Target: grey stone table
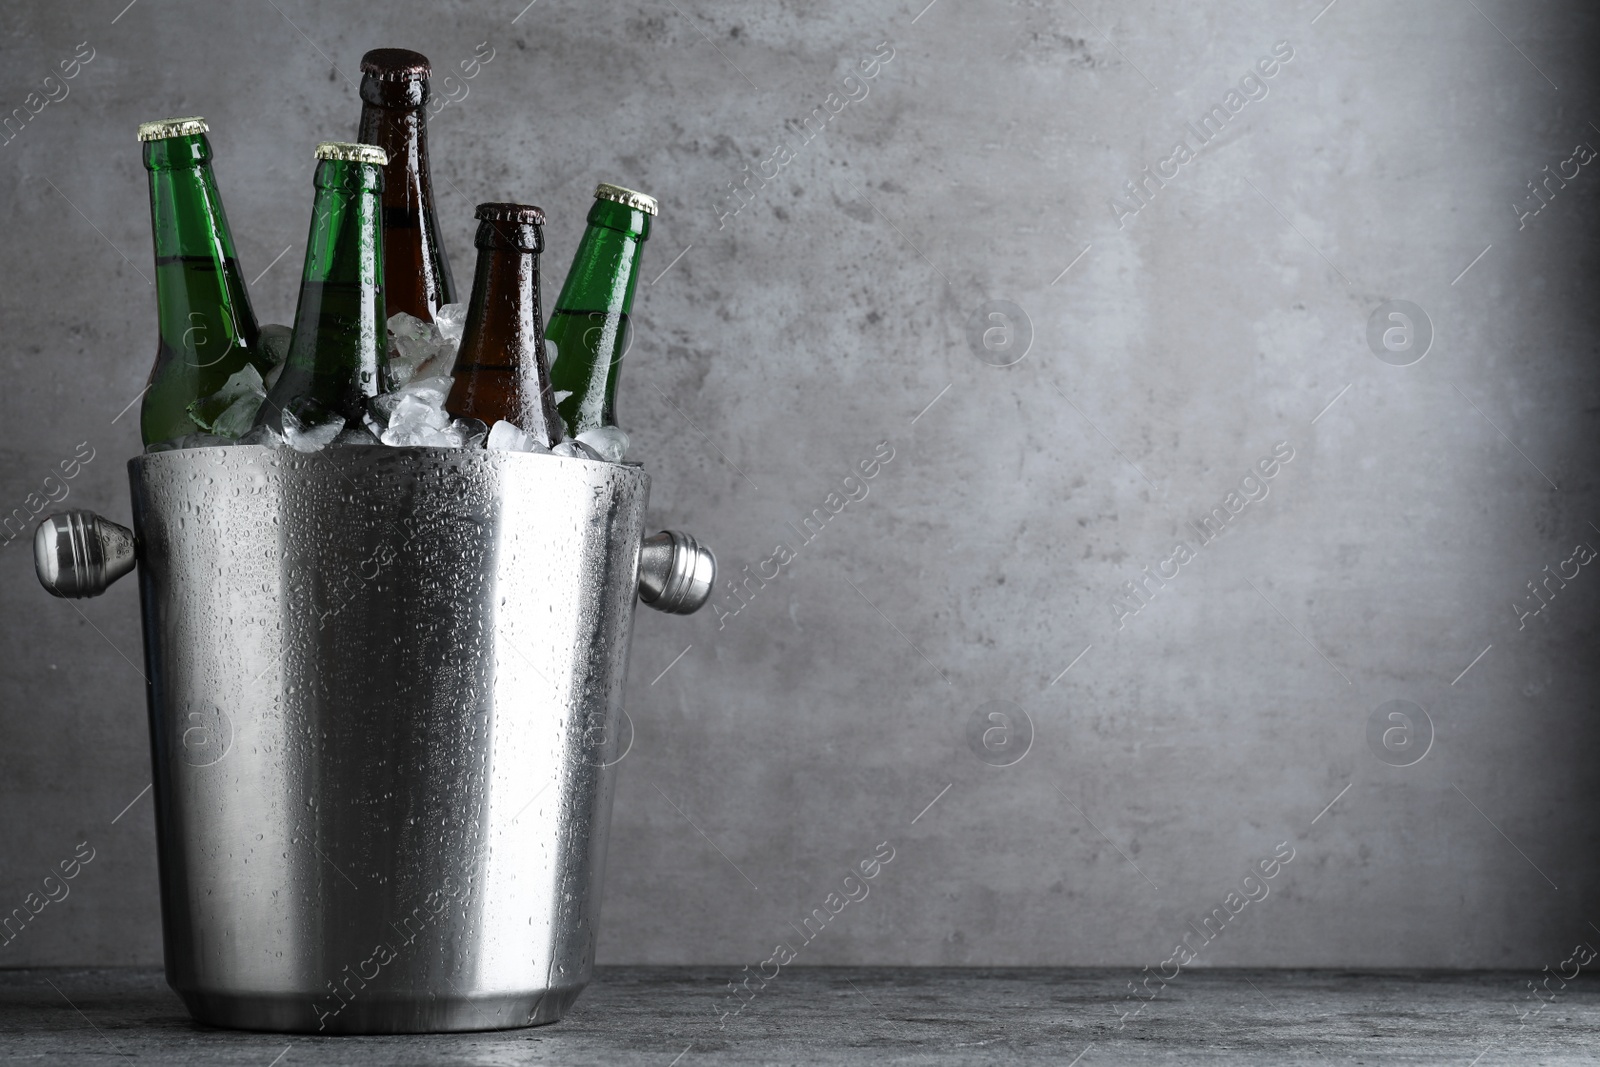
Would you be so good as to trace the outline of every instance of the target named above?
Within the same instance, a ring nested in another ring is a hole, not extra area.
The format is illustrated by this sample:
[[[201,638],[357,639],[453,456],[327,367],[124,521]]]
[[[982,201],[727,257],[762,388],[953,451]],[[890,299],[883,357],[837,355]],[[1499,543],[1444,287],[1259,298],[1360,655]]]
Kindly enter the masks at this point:
[[[1600,984],[1581,977],[1564,986],[1551,978],[1549,1000],[1533,1000],[1527,973],[1357,973],[1289,971],[1186,971],[1124,1026],[1130,973],[1118,971],[826,968],[786,970],[739,1013],[722,1020],[731,968],[604,968],[563,1023],[531,1030],[408,1037],[330,1038],[220,1031],[193,1025],[157,970],[0,970],[0,1062],[110,1064],[134,1060],[163,1064],[244,1064],[265,1067],[317,1064],[650,1065],[689,1067],[711,1064],[971,1064],[1044,1062],[1095,1067],[1110,1064],[1449,1064],[1462,1066],[1600,1063]]]

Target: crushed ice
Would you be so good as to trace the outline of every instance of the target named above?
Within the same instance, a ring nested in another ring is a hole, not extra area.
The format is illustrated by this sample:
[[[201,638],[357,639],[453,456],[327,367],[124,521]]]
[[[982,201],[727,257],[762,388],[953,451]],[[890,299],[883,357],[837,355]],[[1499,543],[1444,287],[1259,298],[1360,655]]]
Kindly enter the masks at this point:
[[[497,421],[492,428],[475,419],[453,419],[443,407],[452,384],[451,374],[464,328],[467,304],[442,305],[433,324],[401,312],[389,317],[387,328],[389,365],[394,389],[371,400],[363,424],[347,424],[343,418],[310,405],[284,412],[282,435],[264,426],[252,428],[256,413],[283,370],[293,329],[275,323],[260,327],[261,349],[271,367],[264,377],[251,365],[232,375],[217,392],[194,402],[188,410],[199,432],[147,447],[148,452],[239,443],[314,452],[329,446],[374,445],[454,447],[529,452],[621,463],[629,446],[629,436],[618,427],[601,427],[549,448],[509,421]],[[546,352],[553,364],[556,346],[546,341]]]
[[[501,419],[490,428],[486,441],[487,448],[496,450],[530,452],[551,452],[550,448],[535,438],[521,430],[516,424]]]
[[[628,435],[618,427],[604,426],[577,435],[576,440],[590,449],[599,458],[612,463],[621,463],[630,444]]]
[[[248,364],[228,378],[222,387],[215,393],[192,402],[187,409],[191,419],[205,433],[231,439],[237,438],[248,431],[266,394],[263,378],[255,366]]]

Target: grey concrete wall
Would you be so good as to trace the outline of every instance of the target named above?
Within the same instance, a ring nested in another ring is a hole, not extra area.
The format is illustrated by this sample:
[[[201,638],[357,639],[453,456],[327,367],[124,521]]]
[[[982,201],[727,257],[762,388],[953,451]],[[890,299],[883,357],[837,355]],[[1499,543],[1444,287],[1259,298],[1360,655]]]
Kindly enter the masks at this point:
[[[1259,893],[1199,955],[1198,965],[1545,966],[1597,931],[1595,632],[1600,569],[1573,546],[1600,543],[1595,487],[1595,241],[1600,169],[1573,146],[1595,143],[1594,11],[1575,3],[1177,2],[762,4],[354,4],[95,1],[9,4],[0,18],[0,107],[15,108],[83,41],[94,58],[1,148],[4,507],[20,507],[87,441],[67,503],[127,519],[124,462],[138,447],[131,412],[155,347],[146,188],[133,128],[142,118],[203,113],[247,277],[263,322],[290,319],[306,225],[312,144],[354,133],[358,57],[382,43],[422,48],[443,71],[487,42],[495,54],[431,125],[441,216],[464,285],[475,202],[527,198],[547,208],[550,274],[564,272],[595,179],[622,181],[660,196],[620,411],[655,479],[652,521],[708,540],[730,576],[769,575],[694,619],[640,617],[629,694],[635,744],[620,768],[601,960],[757,964],[787,940],[803,962],[1159,965],[1210,909]],[[161,950],[135,583],[77,605],[45,597],[22,540],[0,549],[0,912],[19,905],[83,841],[95,858],[0,956],[0,965],[156,961]],[[883,842],[894,858],[808,945],[795,930]],[[1369,341],[1369,321],[1392,299],[1415,303],[1411,349],[1397,353]],[[1277,45],[1292,56],[1230,102],[1227,95]],[[1527,587],[1548,566],[1569,576],[1541,612]],[[1293,858],[1262,884],[1244,878],[1282,842]],[[1227,121],[1207,145],[1186,129],[1216,104]],[[809,143],[800,122],[833,94],[835,113]],[[1185,523],[1238,509],[1213,543]],[[880,447],[894,456],[868,481],[845,478]],[[1292,458],[1229,497],[1273,449]],[[816,508],[828,519],[808,542],[794,528]],[[760,169],[739,212],[727,186]],[[893,58],[846,81],[883,41]],[[1526,186],[1552,172],[1548,205]]]

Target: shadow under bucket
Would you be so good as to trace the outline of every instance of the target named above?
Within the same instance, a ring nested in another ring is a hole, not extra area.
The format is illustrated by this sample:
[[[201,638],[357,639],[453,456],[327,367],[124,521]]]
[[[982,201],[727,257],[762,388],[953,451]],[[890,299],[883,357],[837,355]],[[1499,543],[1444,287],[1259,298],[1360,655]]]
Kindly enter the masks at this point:
[[[89,513],[73,512],[43,522],[35,544],[41,579],[57,595],[94,595],[131,566],[135,541],[142,596],[167,977],[198,1021],[236,1028],[331,1033],[390,1033],[510,1028],[559,1020],[591,976],[615,769],[628,741],[619,730],[634,607],[639,596],[668,611],[695,611],[710,594],[714,560],[684,534],[642,535],[650,479],[637,467],[542,455],[458,449],[353,447],[308,453],[239,446],[155,453],[130,461],[135,536]]]

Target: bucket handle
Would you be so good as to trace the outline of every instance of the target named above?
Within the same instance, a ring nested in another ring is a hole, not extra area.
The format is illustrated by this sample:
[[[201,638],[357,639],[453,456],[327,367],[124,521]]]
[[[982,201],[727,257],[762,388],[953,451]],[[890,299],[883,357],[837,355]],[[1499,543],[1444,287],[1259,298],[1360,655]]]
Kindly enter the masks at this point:
[[[677,531],[663,531],[642,540],[638,596],[644,604],[667,613],[692,614],[705,604],[713,590],[716,573],[716,561],[713,553],[690,535]]]
[[[91,511],[74,509],[47,518],[35,529],[34,548],[36,573],[42,586],[54,596],[66,598],[86,598],[100,595],[114,582],[134,569],[136,558],[134,532]]]

